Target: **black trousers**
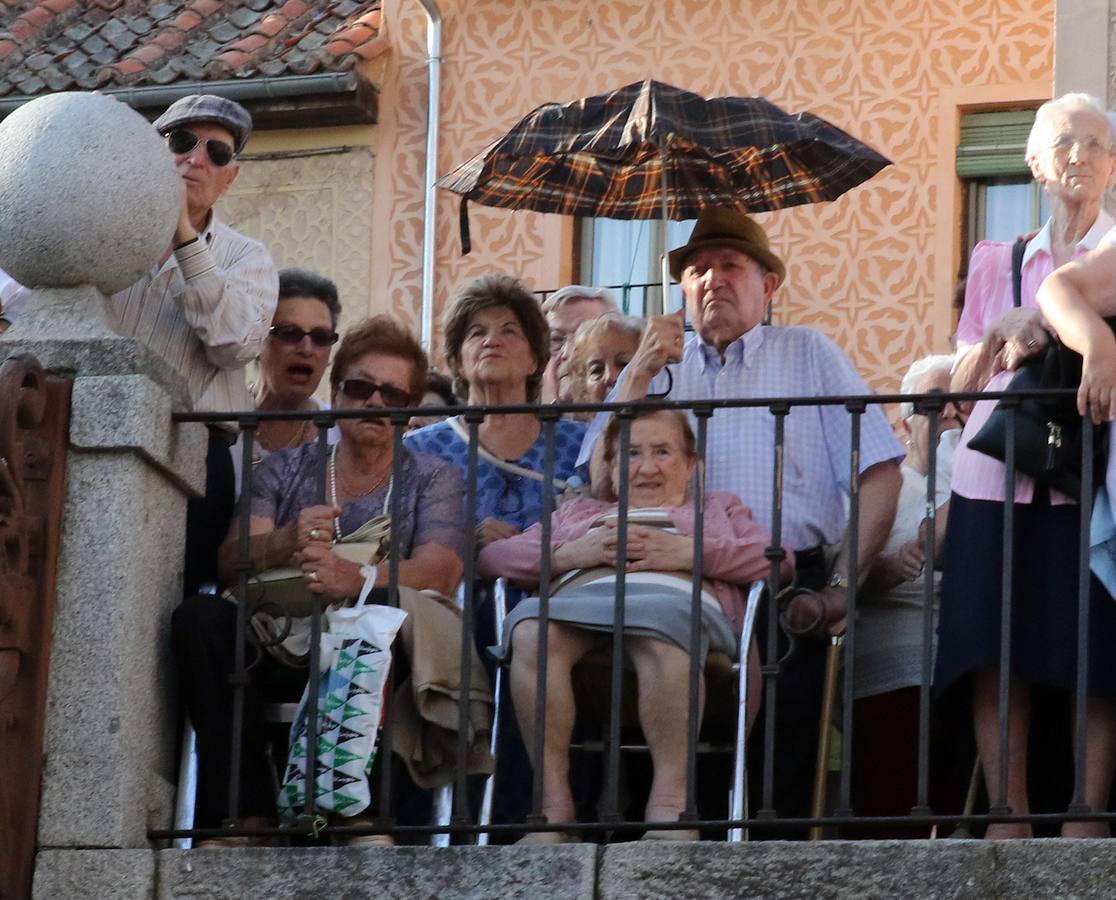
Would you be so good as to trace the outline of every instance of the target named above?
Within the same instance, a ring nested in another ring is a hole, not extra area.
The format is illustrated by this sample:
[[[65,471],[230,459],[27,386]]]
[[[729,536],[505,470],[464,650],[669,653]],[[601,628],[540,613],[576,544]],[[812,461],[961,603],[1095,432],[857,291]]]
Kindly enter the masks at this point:
[[[775,730],[772,803],[779,817],[804,817],[810,815],[824,680],[827,642],[799,636],[795,642],[795,653],[782,665],[776,688]],[[763,807],[763,775],[765,764],[765,737],[767,724],[766,689],[764,702],[748,742],[749,790],[749,806],[752,814]],[[799,587],[819,591],[826,583],[826,565],[821,548],[796,552],[797,582]],[[754,830],[753,839],[805,839],[807,829],[772,828]],[[755,636],[764,664],[767,650],[768,608],[764,603],[757,617]],[[778,658],[786,654],[790,644],[786,635],[779,630]]]
[[[203,584],[217,582],[217,555],[220,546],[228,534],[235,506],[235,476],[230,451],[231,433],[211,426],[206,459],[206,485],[205,496],[188,500],[183,581],[184,597],[190,597],[197,593]]]
[[[183,705],[195,729],[198,765],[198,782],[195,806],[195,828],[218,827],[229,814],[229,785],[233,731],[233,693],[229,680],[235,668],[236,606],[211,595],[197,595],[185,599],[172,615],[172,640]],[[281,682],[267,699],[296,700],[307,680],[304,672],[283,667],[250,644],[246,649],[248,663],[260,658],[245,689],[243,740],[241,757],[239,815],[273,816],[276,794],[267,762],[265,736],[261,713],[265,698],[261,696],[261,686],[269,680]],[[281,683],[286,676],[286,691]]]

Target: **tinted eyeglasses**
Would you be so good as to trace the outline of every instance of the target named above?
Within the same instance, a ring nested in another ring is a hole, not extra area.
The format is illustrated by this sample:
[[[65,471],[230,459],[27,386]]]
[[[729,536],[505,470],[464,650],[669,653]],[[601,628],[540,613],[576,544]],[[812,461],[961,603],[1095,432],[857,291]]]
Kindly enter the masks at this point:
[[[395,408],[404,408],[412,404],[409,392],[389,384],[383,384],[359,378],[342,380],[339,385],[340,390],[347,396],[355,400],[363,402],[369,400],[378,390],[385,406]]]
[[[172,153],[179,154],[188,154],[196,147],[200,140],[197,134],[182,128],[173,130],[167,134],[167,144]],[[216,139],[209,139],[204,142],[209,159],[216,167],[224,167],[230,164],[236,156],[234,148],[226,142]]]
[[[305,337],[309,337],[313,345],[320,348],[328,347],[336,343],[339,337],[335,331],[322,327],[306,330],[291,324],[272,326],[269,331],[269,335],[282,343],[294,346],[300,344]]]

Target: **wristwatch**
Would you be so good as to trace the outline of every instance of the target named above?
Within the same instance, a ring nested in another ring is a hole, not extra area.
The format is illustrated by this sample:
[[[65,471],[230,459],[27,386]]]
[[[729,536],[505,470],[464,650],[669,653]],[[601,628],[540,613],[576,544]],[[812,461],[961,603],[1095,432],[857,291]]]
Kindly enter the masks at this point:
[[[847,576],[836,570],[834,570],[828,582],[828,587],[835,588],[839,588],[847,591],[849,587],[849,581]]]

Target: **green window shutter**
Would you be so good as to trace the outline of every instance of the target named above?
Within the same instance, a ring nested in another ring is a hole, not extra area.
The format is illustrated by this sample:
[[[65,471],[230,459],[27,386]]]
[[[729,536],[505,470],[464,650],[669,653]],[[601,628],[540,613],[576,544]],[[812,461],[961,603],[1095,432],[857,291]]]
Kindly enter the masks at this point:
[[[956,170],[960,178],[971,178],[1022,175],[1029,175],[1030,171],[1024,159],[1026,142],[1035,117],[1033,110],[966,114],[962,116],[960,126],[960,142],[957,149]]]

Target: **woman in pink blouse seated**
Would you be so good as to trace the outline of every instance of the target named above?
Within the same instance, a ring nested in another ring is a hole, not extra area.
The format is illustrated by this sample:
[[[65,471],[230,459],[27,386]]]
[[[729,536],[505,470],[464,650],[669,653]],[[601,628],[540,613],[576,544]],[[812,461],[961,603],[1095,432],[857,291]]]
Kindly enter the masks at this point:
[[[631,427],[624,645],[639,681],[638,713],[653,759],[654,777],[644,816],[650,821],[675,821],[685,806],[686,720],[687,716],[694,509],[686,493],[696,461],[693,435],[683,412],[661,411],[638,415]],[[550,600],[543,795],[543,812],[551,822],[574,821],[574,805],[568,779],[568,749],[575,717],[571,671],[589,651],[608,644],[613,625],[617,537],[616,502],[585,498],[569,501],[557,510],[552,521],[552,575],[578,574],[575,584],[564,587]],[[702,657],[710,649],[735,657],[745,608],[742,586],[767,575],[769,564],[763,553],[771,537],[735,495],[716,491],[706,497],[704,523],[702,630]],[[527,747],[534,752],[538,600],[532,597],[518,604],[505,622],[503,656],[510,657],[511,691]],[[539,585],[541,523],[518,535],[489,544],[479,556],[482,577],[505,577],[533,589]],[[605,458],[618,484],[619,421],[614,419],[604,432]],[[759,659],[754,645],[749,649],[749,722],[759,704]],[[533,843],[566,842],[574,839],[565,833],[538,833],[523,839]],[[647,837],[697,840],[697,831],[647,833]],[[785,577],[789,577],[794,560],[787,559]]]

